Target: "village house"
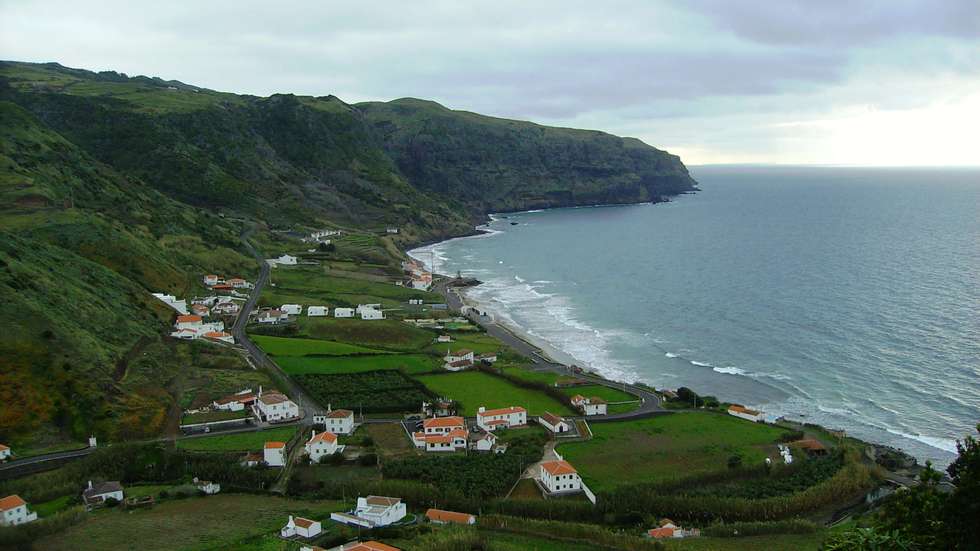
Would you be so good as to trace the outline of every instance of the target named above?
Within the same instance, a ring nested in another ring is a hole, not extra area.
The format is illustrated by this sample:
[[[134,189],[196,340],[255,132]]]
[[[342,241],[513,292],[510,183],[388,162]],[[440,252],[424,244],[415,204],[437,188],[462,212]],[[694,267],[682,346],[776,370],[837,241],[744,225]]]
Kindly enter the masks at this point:
[[[457,361],[447,362],[443,364],[443,368],[448,371],[455,372],[462,371],[473,367],[473,362],[469,360],[459,360]]]
[[[317,547],[303,547],[300,551],[401,551],[401,549],[373,540],[365,542],[354,541],[331,548],[328,550]]]
[[[257,320],[259,324],[276,324],[282,321],[287,321],[289,315],[277,309],[270,309],[259,313]]]
[[[823,456],[829,453],[826,447],[819,441],[815,439],[802,439],[789,443],[789,447],[798,448],[804,451],[809,456]]]
[[[555,494],[577,492],[582,490],[582,481],[575,468],[569,462],[562,460],[556,460],[552,461],[547,461],[540,464],[539,475],[538,479],[542,487],[550,494]]]
[[[230,344],[234,344],[234,337],[229,333],[222,331],[210,331],[203,334],[203,337],[210,340],[222,342]]]
[[[330,433],[343,435],[350,434],[354,431],[354,415],[353,411],[344,409],[332,410],[328,403],[328,409],[326,413],[322,414],[317,414],[313,416],[313,423],[324,427]]]
[[[557,434],[568,432],[570,429],[569,423],[563,418],[549,412],[544,412],[538,419],[539,424],[551,432]]]
[[[12,450],[6,445],[0,444],[0,461],[5,461],[10,458],[12,454]]]
[[[444,434],[432,434],[426,435],[422,433],[415,433],[413,440],[417,446],[424,447],[426,452],[452,452],[465,449],[467,445],[467,434],[465,430],[461,429],[456,429]]]
[[[471,525],[476,523],[476,516],[471,514],[456,512],[431,508],[426,511],[426,517],[429,522],[436,524],[454,524]]]
[[[281,537],[285,538],[300,537],[309,539],[318,536],[322,531],[322,527],[320,522],[300,517],[294,517],[290,514],[286,525],[281,529],[280,533]]]
[[[423,273],[412,277],[410,281],[410,287],[417,290],[422,290],[426,291],[430,289],[432,285],[432,275],[428,273]]]
[[[343,446],[338,446],[338,439],[336,435],[329,432],[320,432],[319,434],[314,430],[310,439],[305,445],[305,450],[313,463],[319,463],[323,458],[331,456],[336,453],[342,451]]]
[[[302,305],[296,304],[283,304],[280,308],[281,312],[287,315],[300,315],[302,311]]]
[[[106,500],[113,499],[118,502],[122,502],[124,498],[124,491],[122,485],[117,481],[108,481],[95,484],[90,480],[82,495],[84,504],[89,508],[100,506],[104,504]]]
[[[228,301],[229,302],[222,302],[217,304],[211,308],[211,313],[216,316],[230,316],[237,315],[240,310],[240,306],[236,303]]]
[[[334,308],[334,318],[353,318],[355,312],[353,308]]]
[[[405,503],[398,498],[371,495],[366,497],[358,497],[355,509],[348,513],[331,513],[331,519],[341,523],[370,528],[387,526],[399,521],[405,517],[407,512]]]
[[[455,413],[455,405],[453,401],[445,398],[439,398],[431,402],[423,402],[421,409],[423,415],[430,417],[444,417],[456,414]]]
[[[254,404],[257,395],[253,393],[251,389],[246,389],[235,394],[216,400],[212,403],[212,407],[216,409],[228,411],[241,411]]]
[[[230,284],[224,283],[219,283],[210,287],[212,291],[226,293],[232,292],[233,288]]]
[[[386,229],[386,233],[389,234],[398,234],[400,230],[396,227],[387,227]]]
[[[384,311],[372,309],[364,309],[360,311],[360,316],[362,320],[380,320],[385,319]]]
[[[605,415],[607,412],[607,402],[597,397],[586,398],[581,395],[575,395],[570,399],[570,403],[581,411],[585,416],[600,415]]]
[[[309,306],[307,309],[307,313],[308,317],[324,317],[328,315],[328,306]]]
[[[250,452],[245,454],[240,464],[245,467],[253,467],[257,466],[264,461],[264,454],[259,452]]]
[[[439,335],[437,338],[437,342],[442,343],[448,343],[452,342],[452,339],[450,335]]]
[[[269,467],[284,467],[286,462],[286,442],[270,441],[264,443],[263,460]]]
[[[251,288],[252,286],[247,280],[240,278],[232,278],[227,280],[227,284],[231,285],[233,288],[238,289],[247,288]]]
[[[750,409],[738,404],[731,404],[728,409],[728,414],[754,422],[760,422],[764,420],[764,415],[762,412]]]
[[[280,392],[274,391],[263,394],[260,387],[260,391],[253,407],[253,411],[260,420],[271,423],[282,422],[293,420],[299,417],[299,409],[297,404],[293,402],[286,396]]]
[[[481,406],[477,412],[476,421],[477,425],[486,431],[491,432],[499,428],[507,428],[526,425],[527,419],[527,412],[525,408],[517,406],[488,410]]]
[[[199,304],[192,304],[190,308],[193,314],[199,316],[206,316],[210,314],[210,310],[207,305]]]
[[[423,299],[409,299],[408,304],[411,305],[417,305],[419,306],[423,304]]]
[[[491,452],[502,453],[505,451],[505,447],[497,445],[497,437],[491,432],[481,431],[478,435],[473,438],[472,450],[473,449],[480,452]]]
[[[497,361],[497,355],[493,353],[487,353],[481,354],[476,356],[474,360],[482,363],[486,365],[491,365]]]
[[[202,329],[203,320],[201,315],[188,314],[190,315],[181,315],[177,316],[174,326],[177,330],[191,329],[196,331]]]
[[[423,434],[427,435],[438,434],[447,434],[454,430],[465,430],[465,422],[463,417],[455,416],[449,417],[440,417],[427,419],[423,420]]]
[[[220,492],[221,488],[220,484],[210,481],[200,480],[196,477],[192,480],[197,489],[207,495],[214,495]]]
[[[29,511],[27,504],[24,500],[17,495],[11,495],[0,499],[0,526],[15,526],[32,522],[38,518],[36,512]]]
[[[684,529],[678,526],[669,519],[662,519],[657,527],[647,531],[647,536],[656,539],[675,538],[696,537],[700,536],[700,529]]]
[[[447,352],[443,359],[447,364],[452,362],[467,361],[471,363],[474,361],[474,352],[471,350],[463,348],[465,349],[460,349],[455,352],[447,349]]]
[[[208,275],[205,275],[203,279],[204,284],[209,287],[218,284],[220,280],[219,276],[212,274]]]
[[[297,257],[286,254],[282,254],[280,257],[272,259],[267,259],[267,263],[274,268],[280,265],[296,265],[298,260]]]

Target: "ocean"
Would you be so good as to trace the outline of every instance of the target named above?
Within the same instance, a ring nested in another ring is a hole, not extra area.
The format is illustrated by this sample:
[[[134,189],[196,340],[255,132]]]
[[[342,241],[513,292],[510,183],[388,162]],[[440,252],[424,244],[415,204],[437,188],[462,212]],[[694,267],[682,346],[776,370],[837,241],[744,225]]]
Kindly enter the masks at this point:
[[[586,366],[616,380],[640,381],[666,388],[687,386],[702,394],[759,408],[771,418],[783,416],[845,430],[853,436],[901,448],[921,459],[945,465],[955,456],[955,440],[973,432],[980,419],[980,169],[904,169],[764,167],[699,167],[691,170],[703,190],[659,204],[561,209],[494,215],[483,235],[447,241],[411,251],[439,273],[461,273],[485,282],[467,292],[469,298],[561,360]]]

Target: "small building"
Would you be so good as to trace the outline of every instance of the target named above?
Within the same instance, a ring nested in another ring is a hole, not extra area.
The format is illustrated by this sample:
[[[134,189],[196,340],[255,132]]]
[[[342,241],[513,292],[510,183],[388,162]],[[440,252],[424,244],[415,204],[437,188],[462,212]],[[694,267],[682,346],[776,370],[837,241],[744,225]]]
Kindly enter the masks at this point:
[[[280,308],[281,312],[287,315],[300,315],[302,311],[302,305],[296,304],[283,304]]]
[[[449,371],[454,372],[463,371],[469,369],[473,367],[473,362],[469,360],[459,360],[457,361],[447,362],[443,364],[443,368]]]
[[[328,550],[318,547],[303,547],[300,551],[402,551],[400,549],[374,540],[365,542],[355,541],[349,543],[334,547]]]
[[[202,492],[207,495],[212,495],[216,494],[220,492],[221,488],[220,484],[212,481],[199,480],[196,476],[193,481],[198,490]]]
[[[541,462],[539,473],[539,480],[542,486],[548,493],[554,494],[578,492],[582,490],[582,481],[575,468],[569,462],[562,460]]]
[[[222,342],[230,344],[234,344],[234,338],[231,334],[224,331],[210,331],[203,334],[203,337],[210,340]]]
[[[211,313],[216,316],[237,315],[240,310],[240,306],[236,303],[228,301],[217,304],[211,308]]]
[[[449,417],[440,417],[425,419],[423,422],[423,433],[427,435],[436,434],[447,434],[454,430],[466,430],[464,417],[454,416]]]
[[[233,395],[227,396],[213,402],[212,407],[216,409],[228,411],[241,411],[253,405],[256,399],[256,394],[253,393],[251,389],[246,389]]]
[[[474,361],[474,352],[471,350],[463,348],[453,352],[449,349],[443,359],[447,364],[449,363],[461,361],[467,361],[471,363]]]
[[[587,403],[582,406],[582,413],[587,416],[600,415],[607,415],[607,402],[599,397],[592,397],[587,400]]]
[[[370,528],[387,526],[403,519],[407,515],[406,505],[398,498],[372,495],[365,497],[358,497],[356,507],[350,513],[331,513],[331,519],[341,523]]]
[[[3,444],[0,444],[0,461],[5,461],[10,458],[12,454],[12,449],[7,446]]]
[[[114,499],[118,502],[122,502],[124,498],[124,491],[122,485],[117,481],[108,481],[95,484],[90,480],[87,487],[82,494],[83,501],[86,506],[90,508],[103,505],[107,499]]]
[[[570,430],[570,424],[563,418],[550,412],[546,412],[540,416],[538,420],[539,424],[554,434],[559,434],[567,432]]]
[[[481,354],[476,356],[474,360],[482,363],[486,365],[491,365],[497,361],[497,355],[494,353],[487,353]]]
[[[440,417],[453,416],[456,412],[455,404],[452,400],[445,398],[438,398],[431,402],[423,402],[421,410],[425,416]]]
[[[319,463],[323,458],[331,456],[341,450],[343,446],[338,446],[338,439],[336,435],[326,431],[318,433],[314,430],[309,441],[305,443],[305,450],[313,463]]]
[[[29,511],[27,504],[24,500],[17,495],[11,495],[0,499],[0,526],[4,526],[9,527],[29,523],[37,520],[37,513]]]
[[[355,312],[353,308],[334,308],[334,318],[353,318]]]
[[[284,467],[286,462],[286,442],[270,441],[264,443],[263,460],[269,467]]]
[[[260,393],[255,402],[253,409],[256,414],[261,420],[272,423],[290,421],[299,417],[299,409],[297,404],[291,401],[288,397],[281,393],[274,391],[266,393],[262,393],[260,388]]]
[[[208,316],[210,312],[208,306],[201,304],[191,304],[190,308],[193,315],[202,316]]]
[[[444,434],[434,434],[414,433],[413,440],[417,446],[424,447],[426,452],[452,452],[460,450],[465,450],[467,443],[467,432],[462,429],[456,429]]]
[[[290,514],[286,525],[281,529],[280,533],[281,537],[285,538],[300,537],[309,539],[318,536],[322,531],[321,522],[301,517],[294,517]]]
[[[819,441],[815,439],[803,439],[789,443],[789,446],[801,449],[809,456],[823,456],[829,453],[826,447]]]
[[[284,254],[277,258],[267,260],[271,267],[275,267],[278,265],[296,265],[298,261],[297,257],[286,254]]]
[[[246,288],[250,288],[251,286],[247,280],[240,278],[232,278],[226,281],[228,284],[237,289]]]
[[[220,279],[218,275],[213,274],[209,274],[204,276],[203,281],[206,286],[213,286],[219,283]]]
[[[750,409],[738,404],[731,404],[727,410],[729,414],[740,418],[755,422],[760,422],[764,420],[764,415],[762,412]]]
[[[452,342],[452,339],[450,335],[439,335],[437,338],[437,342],[442,343],[448,343]]]
[[[385,319],[384,311],[372,309],[364,309],[360,311],[360,316],[362,320],[380,320]]]
[[[264,454],[257,452],[251,452],[244,455],[242,461],[239,463],[244,467],[253,467],[257,466],[264,461]]]
[[[323,317],[328,316],[328,306],[309,306],[307,309],[307,313],[308,317]]]
[[[203,321],[202,317],[199,315],[190,314],[188,315],[181,315],[177,316],[174,326],[178,331],[188,329],[197,330],[201,328]]]
[[[443,510],[431,508],[426,511],[426,517],[429,522],[436,524],[452,524],[472,525],[476,523],[476,516],[471,514]]]
[[[415,305],[419,306],[423,304],[423,299],[409,299],[408,304],[411,305]]]
[[[499,428],[507,428],[526,425],[527,421],[527,412],[525,408],[518,406],[488,410],[481,406],[478,411],[476,421],[478,426],[486,431],[491,432]]]
[[[497,445],[497,437],[491,432],[481,431],[478,435],[473,438],[473,449],[482,452],[492,452],[503,453],[504,449]]]
[[[395,227],[387,227],[386,229],[386,233],[389,234],[398,234],[399,232],[399,228]]]
[[[314,414],[313,419],[314,425],[321,425],[329,432],[342,435],[351,434],[354,430],[354,415],[353,411],[344,409],[332,410],[328,403],[328,412],[321,414]]]
[[[288,319],[288,315],[277,309],[271,309],[259,313],[257,320],[259,324],[275,324]]]
[[[682,528],[669,519],[664,518],[660,521],[657,528],[653,528],[647,531],[647,536],[656,539],[696,537],[700,536],[700,529],[686,529]]]

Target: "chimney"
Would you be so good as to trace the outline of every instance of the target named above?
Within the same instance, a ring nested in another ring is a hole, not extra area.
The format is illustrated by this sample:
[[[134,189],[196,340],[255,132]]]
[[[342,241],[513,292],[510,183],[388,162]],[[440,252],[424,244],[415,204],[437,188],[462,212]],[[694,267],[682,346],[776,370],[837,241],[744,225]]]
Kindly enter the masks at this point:
[[[486,411],[485,407],[482,406],[478,408],[478,413],[484,413]]]
[[[90,491],[93,487],[92,481],[90,479],[88,482],[88,489],[90,489]]]
[[[332,411],[332,408],[330,403],[328,403],[328,413]]]
[[[314,428],[312,431],[311,440],[316,437],[316,432]]]
[[[262,385],[259,385],[258,395],[256,396],[261,397],[262,393]]]

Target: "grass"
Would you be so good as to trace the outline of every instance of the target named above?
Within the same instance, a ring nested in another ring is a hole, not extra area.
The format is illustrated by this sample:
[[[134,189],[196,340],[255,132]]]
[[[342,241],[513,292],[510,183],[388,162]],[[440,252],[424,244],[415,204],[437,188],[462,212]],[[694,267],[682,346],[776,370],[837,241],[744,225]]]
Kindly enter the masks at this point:
[[[533,479],[524,478],[519,481],[513,490],[508,499],[535,500],[544,500],[540,490]]]
[[[290,374],[329,374],[354,373],[384,369],[399,369],[407,373],[412,374],[429,372],[439,368],[442,362],[436,358],[419,354],[411,355],[398,355],[355,356],[345,357],[277,357],[276,361],[284,371]]]
[[[551,386],[558,379],[563,376],[550,371],[533,371],[517,367],[512,368],[505,368],[504,374],[530,382],[542,383]]]
[[[680,540],[668,540],[664,542],[670,551],[783,551],[794,551],[819,550],[827,533],[821,531],[811,534],[784,534],[744,537],[730,538],[688,538]]]
[[[560,392],[570,397],[579,394],[589,398],[594,397],[598,397],[609,402],[635,401],[639,399],[636,396],[620,390],[600,385],[584,385],[560,389]]]
[[[213,411],[184,415],[181,420],[181,424],[189,424],[213,422],[245,418],[249,416],[249,412],[244,410],[236,412],[230,411],[222,411]]]
[[[44,538],[36,543],[38,549],[71,549],[77,551],[99,551],[107,549],[139,549],[143,551],[169,550],[198,551],[213,549],[228,549],[231,542],[258,539],[276,531],[283,525],[289,514],[322,520],[332,512],[342,510],[344,506],[334,501],[304,501],[266,495],[219,494],[215,496],[165,501],[151,508],[129,511],[118,509],[103,509],[89,516],[86,521],[57,534]]]
[[[29,508],[38,514],[39,517],[48,517],[70,507],[70,501],[75,497],[71,495],[67,495],[41,503],[36,504],[29,504]]]
[[[497,352],[501,351],[503,347],[500,341],[482,333],[462,335],[454,332],[452,335],[453,342],[449,343],[434,343],[427,349],[444,355],[447,349],[458,350],[456,349],[467,348],[479,354]]]
[[[776,453],[774,442],[784,431],[778,428],[742,420],[726,415],[703,412],[691,412],[660,416],[640,420],[608,423],[590,423],[595,438],[588,441],[559,445],[559,452],[577,468],[591,488],[595,491],[612,489],[622,484],[663,481],[709,472],[726,469],[728,457],[741,454],[745,465],[761,463],[765,457]]]
[[[558,402],[546,394],[516,386],[503,379],[477,371],[470,371],[458,373],[419,376],[415,377],[438,395],[450,398],[463,404],[464,414],[470,416],[475,414],[480,406],[491,408],[514,406],[524,406],[530,415],[538,415],[547,411],[560,415],[572,413],[568,406]]]
[[[298,323],[301,331],[309,337],[347,343],[365,347],[410,352],[416,352],[430,344],[434,334],[394,319],[366,321],[354,319],[318,318],[301,317]]]
[[[251,337],[266,353],[276,356],[305,356],[309,355],[330,356],[344,356],[356,354],[382,354],[386,352],[344,343],[315,339],[293,338],[270,336],[256,335]]]
[[[273,277],[276,286],[262,295],[262,303],[271,305],[280,304],[279,297],[291,297],[302,298],[305,304],[318,304],[332,306],[355,306],[362,303],[379,303],[388,308],[400,307],[413,298],[420,298],[428,302],[442,302],[441,296],[434,293],[415,290],[386,283],[380,283],[358,278],[350,278],[327,275],[321,267],[312,267],[299,266],[275,270]]]
[[[416,448],[409,440],[401,424],[397,423],[386,423],[384,424],[371,424],[365,425],[365,428],[373,440],[378,453],[387,459],[396,458],[401,456],[412,455],[416,454]]]
[[[193,451],[216,452],[236,452],[257,451],[263,449],[264,443],[268,441],[288,441],[295,433],[297,429],[294,425],[258,431],[229,434],[221,434],[204,437],[177,439],[177,448]]]

